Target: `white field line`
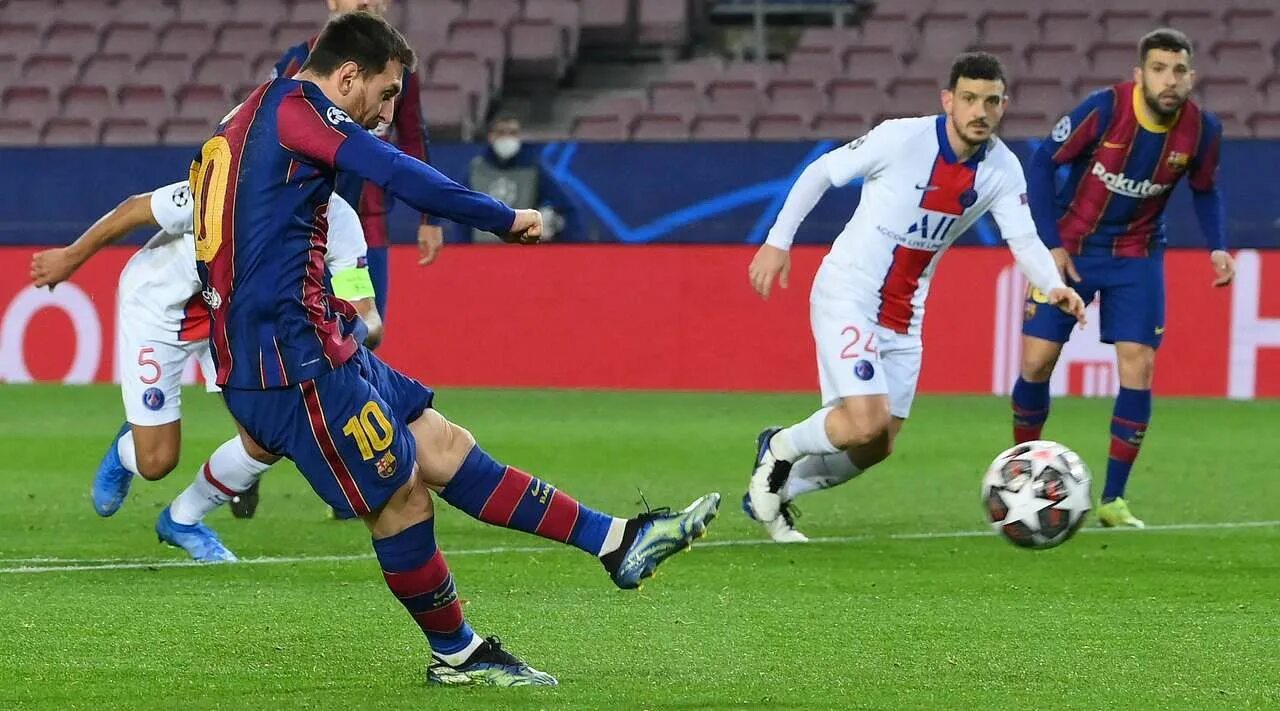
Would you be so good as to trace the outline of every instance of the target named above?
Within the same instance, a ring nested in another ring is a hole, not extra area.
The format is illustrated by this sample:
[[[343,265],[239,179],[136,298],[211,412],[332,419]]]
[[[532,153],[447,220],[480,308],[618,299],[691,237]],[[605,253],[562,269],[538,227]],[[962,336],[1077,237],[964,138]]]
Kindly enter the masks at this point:
[[[201,567],[208,565],[191,561],[165,559],[130,559],[0,558],[0,574],[68,572]],[[870,534],[866,535],[810,538],[810,543],[825,544],[842,544],[881,540],[930,540],[980,537],[994,535],[990,530],[909,533],[882,535]],[[342,555],[283,556],[248,558],[239,560],[239,565],[259,565],[370,561],[375,558],[371,553]],[[1280,520],[1149,525],[1144,532],[1245,529],[1280,527]],[[540,545],[536,546],[505,546],[485,548],[448,550],[447,556],[515,554],[533,554],[569,550],[565,547]],[[695,544],[695,548],[754,546],[773,543],[765,538],[703,541]],[[1087,528],[1080,533],[1118,533],[1137,532],[1133,529],[1110,528]]]

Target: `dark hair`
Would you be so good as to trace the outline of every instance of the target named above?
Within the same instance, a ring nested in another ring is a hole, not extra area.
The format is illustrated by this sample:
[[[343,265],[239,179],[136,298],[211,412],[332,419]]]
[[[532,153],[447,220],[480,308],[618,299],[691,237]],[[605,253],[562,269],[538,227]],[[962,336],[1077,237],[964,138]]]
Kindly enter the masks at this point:
[[[961,54],[956,58],[951,67],[948,88],[953,91],[961,77],[966,78],[999,81],[1007,87],[1008,83],[1006,79],[1001,61],[994,55],[984,52],[972,52]]]
[[[322,30],[303,68],[321,76],[329,76],[346,62],[353,62],[366,74],[380,74],[391,60],[397,60],[408,69],[412,69],[416,63],[416,56],[403,36],[384,19],[366,12],[350,12],[331,19]]]
[[[1193,53],[1192,41],[1184,33],[1168,27],[1153,30],[1142,37],[1138,44],[1139,58],[1139,66],[1143,65],[1149,51],[1158,49],[1174,52],[1185,51],[1189,58]]]

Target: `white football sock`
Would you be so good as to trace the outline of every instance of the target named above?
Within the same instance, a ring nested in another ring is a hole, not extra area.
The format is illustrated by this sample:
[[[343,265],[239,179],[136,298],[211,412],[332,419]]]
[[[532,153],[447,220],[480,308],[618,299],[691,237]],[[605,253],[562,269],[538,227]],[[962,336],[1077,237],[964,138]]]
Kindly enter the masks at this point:
[[[844,452],[838,452],[833,454],[808,456],[793,465],[782,498],[789,500],[806,493],[834,487],[846,482],[862,473]]]
[[[234,437],[217,448],[197,472],[194,481],[175,498],[171,505],[170,512],[174,522],[183,525],[193,525],[213,510],[229,501],[233,496],[250,488],[270,465],[262,463],[251,457],[238,437]]]
[[[478,635],[473,632],[471,642],[462,650],[456,653],[450,654],[440,654],[433,651],[433,655],[447,664],[451,666],[456,667],[463,663],[483,644],[484,640]]]
[[[828,415],[834,408],[826,407],[814,412],[810,417],[775,434],[770,442],[769,447],[774,456],[785,461],[794,462],[807,455],[833,454],[840,451],[829,439],[826,433],[825,422]]]
[[[601,557],[617,550],[621,544],[625,530],[627,519],[614,517],[601,547],[600,551],[596,556]]]
[[[116,445],[118,455],[123,466],[129,471],[135,475],[139,474],[137,462],[135,444],[131,428],[118,441]]]

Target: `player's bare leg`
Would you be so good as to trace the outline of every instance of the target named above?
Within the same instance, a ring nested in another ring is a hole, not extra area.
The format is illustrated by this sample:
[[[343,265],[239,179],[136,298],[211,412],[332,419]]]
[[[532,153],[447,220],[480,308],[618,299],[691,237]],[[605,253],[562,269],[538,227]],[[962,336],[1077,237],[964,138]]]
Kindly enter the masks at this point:
[[[1014,385],[1011,395],[1013,414],[1013,434],[1014,444],[1042,439],[1041,434],[1050,411],[1051,400],[1049,388],[1049,382],[1064,344],[1034,336],[1023,335],[1021,341],[1021,356],[1020,377]]]
[[[135,474],[151,481],[161,479],[176,466],[181,444],[181,421],[177,420],[157,426],[124,425],[117,433],[100,464],[93,483],[92,496],[95,511],[101,516],[111,516],[124,504]]]
[[[627,520],[592,510],[546,482],[517,469],[498,463],[476,444],[470,433],[431,409],[409,425],[417,442],[417,460],[422,478],[449,504],[484,522],[523,531],[574,546],[598,558],[616,585],[625,589],[637,588],[659,565],[703,535],[718,512],[719,494],[707,494],[678,513],[663,509],[644,512]]]
[[[1124,341],[1115,343],[1120,383],[1120,389],[1115,402],[1110,429],[1111,438],[1106,479],[1098,512],[1099,522],[1105,526],[1124,526],[1143,528],[1146,524],[1130,512],[1125,496],[1126,485],[1150,421],[1155,359],[1155,349],[1147,344]]]
[[[427,670],[428,683],[444,685],[483,685],[498,686],[557,685],[556,678],[533,668],[502,648],[499,638],[480,639],[465,621],[452,576],[435,540],[433,503],[429,487],[416,471],[406,484],[396,491],[381,508],[362,517],[371,532],[374,548],[388,586],[422,630],[432,648],[432,661]]]

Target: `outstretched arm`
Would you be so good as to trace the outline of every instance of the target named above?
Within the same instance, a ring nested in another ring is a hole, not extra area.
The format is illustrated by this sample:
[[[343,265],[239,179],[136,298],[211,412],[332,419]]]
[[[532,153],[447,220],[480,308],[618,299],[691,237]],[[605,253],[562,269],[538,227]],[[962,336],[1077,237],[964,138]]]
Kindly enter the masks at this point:
[[[39,252],[33,255],[30,271],[30,277],[35,287],[46,286],[53,287],[71,277],[75,271],[105,246],[115,243],[139,227],[157,225],[151,209],[151,192],[127,197],[112,210],[101,217],[70,245]]]

